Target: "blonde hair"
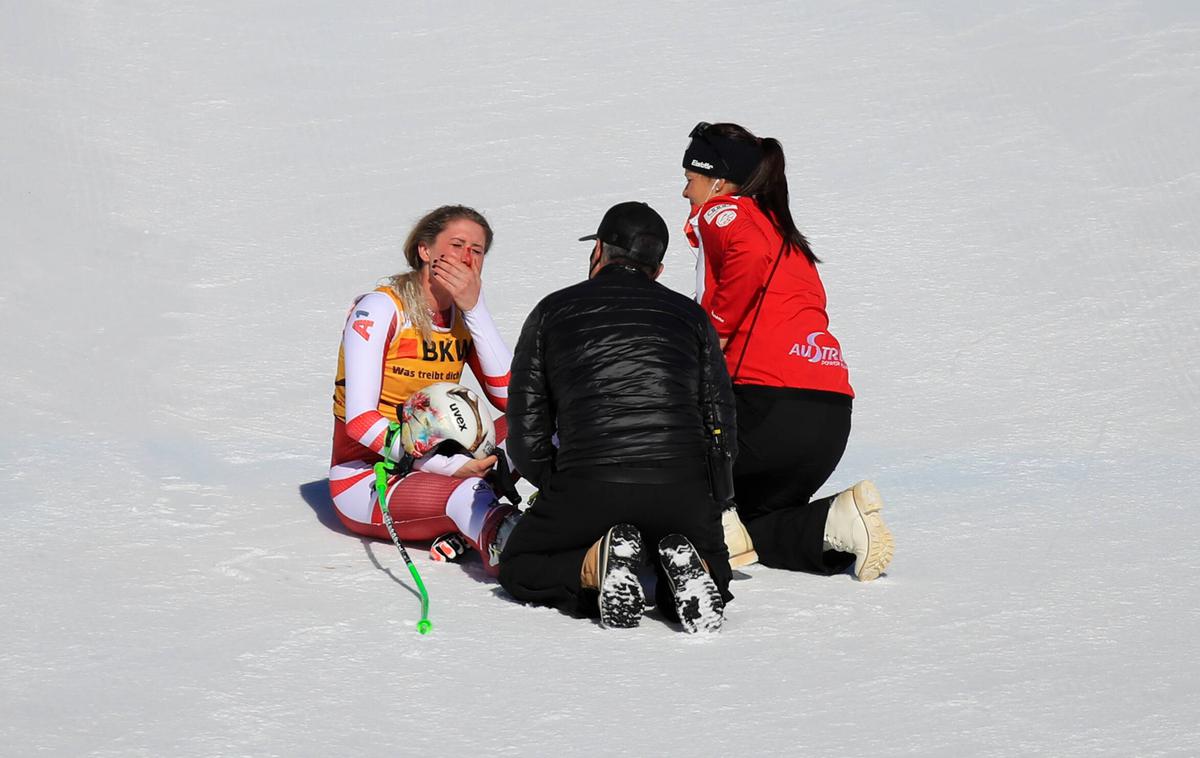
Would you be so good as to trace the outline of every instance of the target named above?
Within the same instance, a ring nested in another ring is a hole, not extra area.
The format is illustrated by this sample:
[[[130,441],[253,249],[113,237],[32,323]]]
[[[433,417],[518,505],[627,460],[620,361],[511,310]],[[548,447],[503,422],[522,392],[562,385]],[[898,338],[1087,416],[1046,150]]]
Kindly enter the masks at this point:
[[[408,235],[403,247],[405,259],[411,270],[391,276],[386,281],[400,300],[409,320],[418,331],[423,339],[429,339],[432,331],[432,319],[421,282],[420,272],[425,265],[419,254],[419,246],[432,247],[436,238],[453,220],[466,219],[479,225],[485,232],[484,254],[490,249],[494,235],[489,223],[483,215],[474,209],[460,205],[446,205],[429,212],[418,221]]]

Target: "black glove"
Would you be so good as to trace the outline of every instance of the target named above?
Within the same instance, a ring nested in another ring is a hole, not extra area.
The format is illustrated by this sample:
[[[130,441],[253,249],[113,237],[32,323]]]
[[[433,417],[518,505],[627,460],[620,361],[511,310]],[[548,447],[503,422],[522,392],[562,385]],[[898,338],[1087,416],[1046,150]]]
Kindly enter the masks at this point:
[[[489,483],[498,496],[504,497],[514,506],[519,505],[522,500],[515,486],[515,478],[509,466],[506,453],[498,448],[495,452],[497,462],[484,478]]]

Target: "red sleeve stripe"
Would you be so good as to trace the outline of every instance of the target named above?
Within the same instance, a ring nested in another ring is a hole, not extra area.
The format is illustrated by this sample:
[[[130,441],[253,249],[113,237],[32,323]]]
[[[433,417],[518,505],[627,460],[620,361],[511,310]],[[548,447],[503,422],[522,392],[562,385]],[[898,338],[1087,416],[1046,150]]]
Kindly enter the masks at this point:
[[[335,498],[364,479],[374,474],[373,469],[369,468],[365,470],[343,479],[330,480],[330,488],[331,496]]]
[[[509,372],[501,377],[483,376],[483,383],[490,387],[507,388],[510,382],[511,372]]]
[[[382,452],[386,442],[387,431],[387,427],[384,427],[376,437],[375,439],[370,442],[367,446],[374,451],[378,452]]]
[[[351,420],[346,425],[347,433],[358,442],[377,452],[381,450],[385,441],[388,424],[386,419],[376,410],[363,412]]]

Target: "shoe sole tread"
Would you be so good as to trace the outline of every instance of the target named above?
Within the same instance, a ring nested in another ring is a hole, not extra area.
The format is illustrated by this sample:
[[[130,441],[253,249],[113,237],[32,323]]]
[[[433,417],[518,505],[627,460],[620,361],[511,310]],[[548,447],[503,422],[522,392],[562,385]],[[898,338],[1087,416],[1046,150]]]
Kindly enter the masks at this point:
[[[705,569],[693,545],[685,538],[679,535],[668,535],[659,542],[659,553],[660,561],[671,587],[676,609],[685,633],[716,632],[721,628],[724,618],[724,602],[714,582]]]
[[[600,592],[599,603],[601,624],[607,628],[632,628],[639,625],[645,606],[645,596],[636,572],[643,559],[644,551],[640,535],[634,527],[623,524],[612,527],[603,539],[600,554]]]
[[[877,579],[891,562],[894,554],[894,539],[890,531],[884,523],[880,514],[883,505],[881,495],[873,483],[869,481],[864,481],[855,485],[852,491],[854,504],[866,528],[868,539],[868,547],[865,558],[855,568],[855,574],[860,581],[871,581]]]

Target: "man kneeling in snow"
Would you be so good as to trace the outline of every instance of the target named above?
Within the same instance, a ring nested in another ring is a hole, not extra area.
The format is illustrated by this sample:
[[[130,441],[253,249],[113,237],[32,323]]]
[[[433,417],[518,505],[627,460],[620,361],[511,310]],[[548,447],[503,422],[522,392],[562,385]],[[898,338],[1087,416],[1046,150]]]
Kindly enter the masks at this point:
[[[606,213],[596,233],[580,240],[593,240],[588,280],[546,296],[525,321],[513,359],[508,402],[508,452],[522,474],[540,488],[539,495],[512,532],[500,560],[500,582],[515,598],[598,618],[605,627],[635,627],[642,617],[646,599],[636,571],[648,557],[658,573],[657,606],[670,618],[678,617],[685,631],[716,631],[722,623],[731,575],[719,508],[710,491],[705,465],[713,430],[731,446],[736,438],[733,395],[723,356],[711,324],[697,303],[657,283],[669,231],[659,214],[643,202],[618,203]]]

